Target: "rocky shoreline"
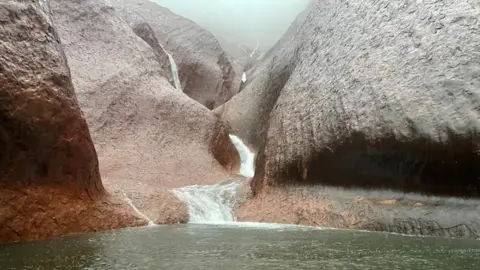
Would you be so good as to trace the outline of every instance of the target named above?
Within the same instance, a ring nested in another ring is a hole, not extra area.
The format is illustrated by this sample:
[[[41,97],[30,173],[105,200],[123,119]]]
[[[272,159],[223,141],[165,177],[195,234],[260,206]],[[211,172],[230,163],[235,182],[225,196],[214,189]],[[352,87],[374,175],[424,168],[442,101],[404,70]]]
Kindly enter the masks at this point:
[[[268,189],[250,200],[244,200],[242,204],[237,206],[236,213],[239,221],[291,224],[320,227],[390,232],[410,235],[433,236],[470,239],[480,239],[480,225],[478,221],[478,213],[480,209],[480,202],[476,199],[466,199],[439,197],[432,197],[415,194],[406,194],[393,191],[381,191],[353,190],[341,188],[314,186],[286,186]]]

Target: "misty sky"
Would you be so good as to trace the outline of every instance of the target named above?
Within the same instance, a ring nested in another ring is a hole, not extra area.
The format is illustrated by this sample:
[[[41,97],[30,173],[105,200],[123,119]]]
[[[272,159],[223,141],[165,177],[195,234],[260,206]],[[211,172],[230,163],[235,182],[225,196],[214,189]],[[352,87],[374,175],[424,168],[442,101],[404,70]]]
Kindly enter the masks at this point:
[[[152,0],[178,14],[191,19],[217,36],[223,37],[227,40],[255,47],[257,38],[261,41],[261,45],[269,47],[273,45],[287,29],[295,18],[306,6],[308,0]]]

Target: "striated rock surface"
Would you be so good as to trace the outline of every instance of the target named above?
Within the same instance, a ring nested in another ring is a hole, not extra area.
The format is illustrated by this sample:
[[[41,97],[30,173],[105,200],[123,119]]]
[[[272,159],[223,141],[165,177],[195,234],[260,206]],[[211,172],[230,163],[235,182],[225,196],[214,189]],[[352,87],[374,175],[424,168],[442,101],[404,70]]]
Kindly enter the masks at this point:
[[[116,0],[116,7],[118,11],[127,21],[132,28],[137,28],[139,24],[147,24],[151,27],[160,46],[173,56],[177,66],[183,92],[209,109],[213,109],[224,103],[239,91],[239,79],[242,74],[236,74],[227,54],[223,50],[213,35],[193,22],[172,12],[166,8],[147,0]],[[149,43],[152,48],[158,47],[155,43]]]
[[[480,7],[471,1],[427,1],[419,2],[399,0],[389,1],[318,1],[311,5],[300,26],[294,27],[264,58],[244,90],[216,111],[231,123],[234,132],[258,149],[255,178],[251,186],[258,197],[270,187],[282,185],[327,185],[393,190],[441,195],[476,197],[480,195],[478,144],[480,96],[480,27],[479,23]],[[461,214],[457,222],[462,223]]]
[[[87,124],[78,105],[70,77],[70,72],[57,34],[54,30],[49,8],[46,1],[19,1],[9,0],[0,2],[0,95],[0,242],[4,242],[43,238],[78,232],[84,232],[142,224],[142,220],[134,218],[127,209],[103,195],[104,191],[100,177],[96,152],[91,140]]]
[[[167,72],[158,62],[158,50],[154,50],[131,29],[109,1],[99,1],[51,0],[54,18],[68,58],[78,99],[88,121],[99,158],[102,177],[107,190],[122,197],[127,196],[144,214],[157,223],[183,222],[187,220],[186,208],[173,197],[169,189],[192,184],[209,184],[230,178],[229,169],[238,168],[239,162],[238,154],[228,138],[229,129],[212,112],[171,85],[165,77]]]
[[[474,239],[480,239],[480,227],[478,222],[479,200],[470,200],[402,194],[397,192],[383,191],[348,190],[317,186],[273,187],[260,194],[252,200],[245,202],[237,212],[238,221],[269,222],[310,226],[342,228],[359,230],[384,231],[406,234]]]

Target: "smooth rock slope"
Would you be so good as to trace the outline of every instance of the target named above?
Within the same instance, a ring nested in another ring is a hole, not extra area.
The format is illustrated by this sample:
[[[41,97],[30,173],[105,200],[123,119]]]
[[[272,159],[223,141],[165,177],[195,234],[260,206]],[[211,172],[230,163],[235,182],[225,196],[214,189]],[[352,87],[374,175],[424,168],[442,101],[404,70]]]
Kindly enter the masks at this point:
[[[115,0],[116,8],[134,30],[141,24],[147,24],[151,27],[159,45],[172,55],[178,67],[182,89],[187,95],[210,109],[216,108],[227,101],[238,92],[240,86],[238,78],[243,74],[236,74],[229,58],[213,35],[193,22],[172,12],[166,8],[147,0]],[[148,42],[153,48],[158,47],[155,43]]]
[[[91,129],[93,140],[97,149],[100,163],[100,170],[107,190],[123,198],[123,191],[136,207],[156,223],[186,222],[187,215],[185,206],[170,193],[170,189],[193,184],[212,184],[228,178],[230,169],[238,167],[239,163],[238,153],[228,139],[229,129],[211,111],[172,86],[167,79],[169,70],[158,63],[159,54],[146,41],[139,37],[123,18],[123,14],[109,1],[99,1],[51,0],[54,19],[69,62],[78,99]]]
[[[307,15],[266,56],[255,72],[256,76],[248,84],[243,91],[216,111],[231,123],[234,132],[258,149],[257,168],[252,188],[257,197],[266,196],[263,204],[251,208],[273,207],[275,199],[289,193],[288,185],[322,186],[326,185],[378,189],[391,189],[403,192],[415,192],[446,196],[476,197],[480,196],[478,134],[480,127],[479,117],[480,99],[480,27],[479,22],[480,6],[472,1],[465,0],[459,1],[340,1],[315,1],[308,9]],[[457,225],[464,222],[466,229],[459,236],[478,235],[479,227],[466,213],[456,221]],[[408,222],[410,211],[404,210],[393,216],[411,225],[419,219],[415,216]],[[381,226],[370,226],[392,231],[399,229],[388,220]],[[287,191],[269,193],[268,189],[287,185]],[[432,216],[440,229],[450,225]],[[349,210],[335,208],[332,212],[347,214]],[[309,204],[302,204],[297,209],[309,209]],[[347,225],[354,228],[356,222]],[[366,224],[358,227],[369,228]],[[423,233],[428,235],[433,229]]]
[[[46,1],[24,1],[9,0],[0,2],[0,87],[0,242],[5,242],[43,238],[78,232],[87,232],[142,224],[142,220],[136,219],[120,204],[104,196],[104,189],[100,178],[97,156],[89,132],[87,124],[78,105],[70,76],[70,71],[50,14],[50,10]]]

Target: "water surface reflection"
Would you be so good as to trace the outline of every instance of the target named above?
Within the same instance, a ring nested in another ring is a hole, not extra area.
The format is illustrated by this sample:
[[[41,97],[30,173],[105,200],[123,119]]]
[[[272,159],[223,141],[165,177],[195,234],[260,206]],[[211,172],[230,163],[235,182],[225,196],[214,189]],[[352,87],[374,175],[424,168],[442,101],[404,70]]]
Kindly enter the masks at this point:
[[[288,226],[257,226],[237,225],[191,225],[161,226],[121,230],[107,233],[80,235],[45,241],[40,241],[0,246],[0,264],[3,269],[229,269],[367,269],[449,269],[480,269],[480,241],[406,236],[388,234],[338,230],[321,230],[312,228]]]

